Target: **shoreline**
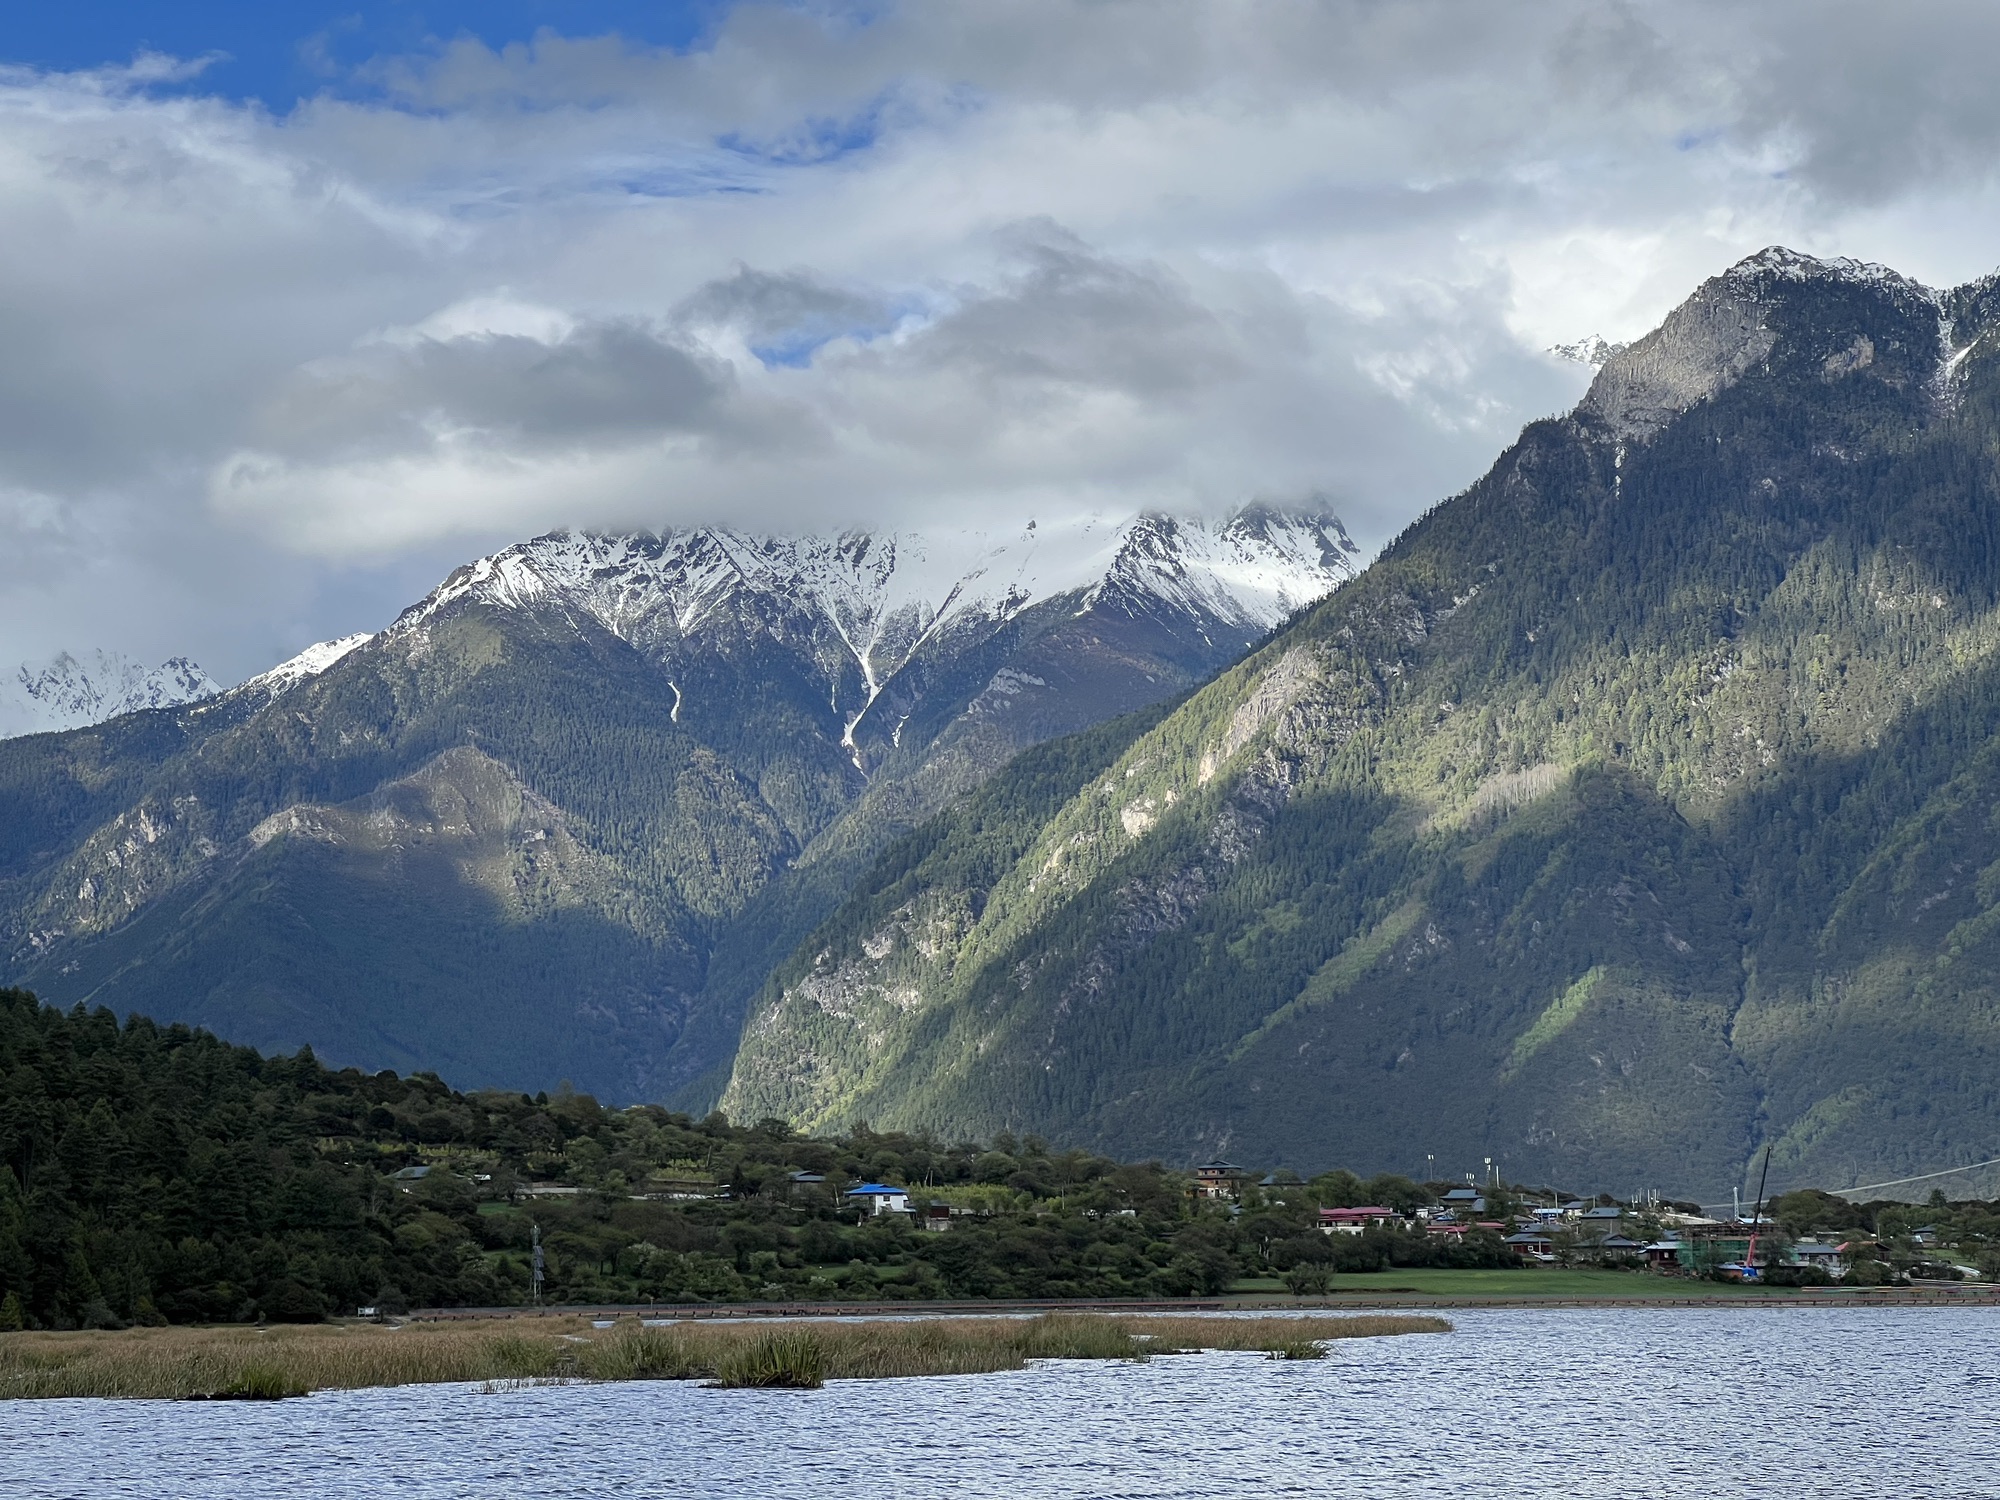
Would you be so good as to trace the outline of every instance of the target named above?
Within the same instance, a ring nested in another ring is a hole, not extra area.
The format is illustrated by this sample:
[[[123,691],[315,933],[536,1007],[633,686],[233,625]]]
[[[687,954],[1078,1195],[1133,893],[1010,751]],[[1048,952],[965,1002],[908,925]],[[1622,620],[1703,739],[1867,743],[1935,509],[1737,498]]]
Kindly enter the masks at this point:
[[[1958,1290],[1923,1288],[1809,1289],[1716,1288],[1713,1292],[1644,1294],[1359,1292],[1311,1298],[1283,1298],[1252,1294],[1177,1300],[1060,1299],[995,1301],[772,1302],[725,1304],[564,1304],[557,1307],[417,1308],[394,1321],[436,1323],[553,1318],[636,1318],[674,1323],[780,1321],[797,1319],[1014,1317],[1039,1314],[1080,1314],[1188,1316],[1254,1313],[1286,1314],[1494,1308],[1881,1307],[2000,1307],[2000,1286],[1979,1286]]]

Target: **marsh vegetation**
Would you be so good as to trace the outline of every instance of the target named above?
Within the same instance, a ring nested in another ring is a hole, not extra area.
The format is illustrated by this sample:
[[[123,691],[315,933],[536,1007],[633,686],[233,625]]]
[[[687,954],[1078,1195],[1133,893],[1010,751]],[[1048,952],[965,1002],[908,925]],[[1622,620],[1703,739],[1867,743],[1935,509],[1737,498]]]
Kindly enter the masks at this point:
[[[1034,1318],[978,1317],[767,1324],[621,1321],[605,1329],[579,1318],[546,1318],[393,1325],[331,1325],[254,1328],[164,1328],[0,1336],[0,1395],[12,1398],[89,1397],[190,1399],[273,1398],[319,1390],[450,1382],[697,1380],[724,1387],[818,1387],[827,1380],[975,1374],[1019,1369],[1041,1359],[1143,1360],[1159,1355],[1217,1349],[1262,1351],[1286,1358],[1312,1358],[1332,1340],[1450,1331],[1448,1321],[1422,1316],[1211,1318],[1052,1314]]]

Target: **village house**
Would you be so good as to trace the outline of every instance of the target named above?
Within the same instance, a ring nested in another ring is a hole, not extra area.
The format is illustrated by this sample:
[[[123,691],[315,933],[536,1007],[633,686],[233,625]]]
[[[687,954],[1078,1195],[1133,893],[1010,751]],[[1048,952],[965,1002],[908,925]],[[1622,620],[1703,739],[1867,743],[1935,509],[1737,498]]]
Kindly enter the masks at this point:
[[[1195,1167],[1194,1172],[1197,1192],[1210,1199],[1238,1198],[1246,1172],[1241,1166],[1218,1159]]]
[[[1834,1244],[1812,1240],[1801,1240],[1792,1245],[1789,1258],[1792,1264],[1803,1266],[1817,1266],[1831,1277],[1844,1276],[1848,1269],[1848,1243]]]
[[[1502,1242],[1509,1246],[1523,1262],[1533,1264],[1553,1264],[1556,1258],[1553,1252],[1553,1243],[1549,1236],[1533,1231],[1522,1231],[1505,1237]]]
[[[873,1215],[910,1212],[907,1189],[875,1183],[865,1183],[848,1190],[843,1196],[852,1203],[867,1206]]]
[[[1359,1234],[1368,1229],[1393,1229],[1405,1227],[1405,1220],[1394,1208],[1378,1205],[1343,1208],[1321,1208],[1318,1213],[1318,1226],[1322,1233],[1330,1234],[1335,1233]]]

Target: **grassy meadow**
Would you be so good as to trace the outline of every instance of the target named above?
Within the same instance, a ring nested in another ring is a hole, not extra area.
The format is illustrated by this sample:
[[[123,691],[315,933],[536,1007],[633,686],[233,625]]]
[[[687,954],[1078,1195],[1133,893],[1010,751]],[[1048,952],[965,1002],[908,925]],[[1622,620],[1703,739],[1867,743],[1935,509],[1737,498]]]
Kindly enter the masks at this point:
[[[818,1387],[827,1380],[973,1374],[1022,1369],[1030,1360],[1064,1358],[1131,1360],[1205,1349],[1255,1350],[1277,1358],[1316,1358],[1329,1340],[1450,1331],[1448,1321],[1422,1316],[1215,1318],[1052,1314],[1029,1319],[992,1317],[771,1324],[691,1323],[645,1326],[630,1318],[603,1329],[584,1319],[550,1318],[388,1325],[319,1325],[258,1328],[165,1328],[0,1335],[0,1398],[271,1399],[319,1390],[452,1382],[700,1380],[724,1387]]]
[[[1404,1267],[1377,1272],[1335,1276],[1327,1295],[1333,1299],[1419,1295],[1443,1297],[1481,1296],[1574,1298],[1597,1297],[1633,1300],[1785,1296],[1788,1289],[1732,1285],[1708,1281],[1607,1270],[1530,1267],[1507,1269]],[[1297,1300],[1277,1278],[1243,1278],[1228,1289],[1234,1297],[1254,1297],[1265,1294],[1289,1304]]]

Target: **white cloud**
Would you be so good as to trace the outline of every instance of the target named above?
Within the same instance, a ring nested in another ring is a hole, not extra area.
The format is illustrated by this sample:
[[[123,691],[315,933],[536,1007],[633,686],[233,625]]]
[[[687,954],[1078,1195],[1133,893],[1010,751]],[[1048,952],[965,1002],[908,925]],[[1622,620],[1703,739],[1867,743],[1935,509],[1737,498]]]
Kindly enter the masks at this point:
[[[1643,4],[1436,0],[937,0],[868,9],[741,6],[689,55],[555,36],[497,53],[470,42],[376,65],[374,98],[320,98],[284,118],[186,92],[194,66],[157,58],[87,76],[0,71],[0,497],[9,597],[0,600],[0,655],[62,645],[193,650],[221,675],[250,672],[281,646],[376,623],[387,598],[451,556],[557,523],[640,524],[715,517],[768,526],[1230,503],[1254,494],[1329,493],[1368,543],[1475,475],[1522,422],[1573,400],[1581,378],[1535,352],[1560,338],[1640,333],[1705,275],[1771,241],[1889,261],[1939,283],[2000,263],[2000,106],[1985,77],[2000,23],[1982,3]]]

